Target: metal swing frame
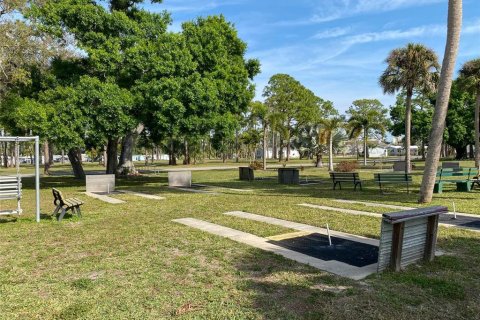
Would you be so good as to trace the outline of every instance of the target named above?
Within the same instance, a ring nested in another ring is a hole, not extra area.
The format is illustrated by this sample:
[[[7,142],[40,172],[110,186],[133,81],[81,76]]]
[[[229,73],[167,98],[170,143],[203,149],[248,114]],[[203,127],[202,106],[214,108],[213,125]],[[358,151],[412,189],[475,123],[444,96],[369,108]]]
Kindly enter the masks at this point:
[[[15,157],[17,172],[16,176],[11,178],[16,178],[17,188],[18,186],[17,206],[17,210],[13,210],[12,213],[20,214],[22,211],[20,204],[21,192],[21,178],[19,164],[20,164],[19,153],[19,143],[24,142],[28,142],[35,141],[35,179],[36,201],[36,221],[40,223],[40,172],[39,165],[40,161],[39,142],[39,136],[22,137],[0,136],[0,142],[15,142]]]

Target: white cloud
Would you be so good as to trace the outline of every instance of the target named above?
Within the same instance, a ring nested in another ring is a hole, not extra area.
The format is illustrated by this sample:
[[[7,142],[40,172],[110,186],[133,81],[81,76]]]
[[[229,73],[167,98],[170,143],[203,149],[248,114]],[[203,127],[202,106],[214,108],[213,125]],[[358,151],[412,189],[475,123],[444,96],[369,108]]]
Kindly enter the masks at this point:
[[[313,36],[314,39],[322,39],[335,38],[346,35],[346,34],[350,33],[351,29],[351,27],[347,27],[341,28],[343,27],[338,27],[336,28],[328,29],[320,32]]]
[[[317,12],[307,19],[286,21],[279,22],[275,25],[284,26],[319,24],[357,15],[359,14],[374,13],[378,13],[391,11],[414,7],[424,6],[444,2],[447,0],[325,0],[314,10]]]
[[[430,36],[434,35],[443,34],[446,32],[446,27],[437,25],[433,25],[431,26],[423,26],[412,28],[405,30],[390,30],[378,32],[365,33],[351,36],[346,38],[345,43],[352,45],[366,43],[382,41],[401,39],[410,39],[415,37]]]
[[[245,1],[239,0],[227,0],[219,1],[221,0],[204,1],[200,3],[198,0],[167,0],[159,7],[163,10],[174,13],[194,13],[203,12],[215,9],[221,7],[240,4]]]

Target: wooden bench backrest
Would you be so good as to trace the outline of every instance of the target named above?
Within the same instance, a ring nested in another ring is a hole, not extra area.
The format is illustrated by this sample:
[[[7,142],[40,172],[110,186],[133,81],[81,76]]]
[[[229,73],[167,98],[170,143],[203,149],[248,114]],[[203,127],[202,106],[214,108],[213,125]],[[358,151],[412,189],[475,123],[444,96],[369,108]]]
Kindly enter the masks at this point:
[[[388,173],[375,173],[374,176],[374,180],[378,182],[412,182],[412,176],[409,174],[404,174],[396,173],[398,174]]]
[[[466,177],[466,181],[478,175],[478,169],[476,168],[447,168],[445,169],[440,169],[437,173],[437,177],[441,178],[440,179],[440,180],[445,177]]]
[[[20,176],[0,176],[0,200],[5,199],[17,199],[21,198],[21,189],[22,185]]]
[[[357,172],[330,172],[330,176],[333,180],[334,181],[342,181],[351,182],[355,181],[360,180],[359,175]]]
[[[59,205],[62,206],[64,205],[64,201],[62,193],[58,189],[54,188],[52,188],[52,192],[54,197],[54,204],[55,206]]]

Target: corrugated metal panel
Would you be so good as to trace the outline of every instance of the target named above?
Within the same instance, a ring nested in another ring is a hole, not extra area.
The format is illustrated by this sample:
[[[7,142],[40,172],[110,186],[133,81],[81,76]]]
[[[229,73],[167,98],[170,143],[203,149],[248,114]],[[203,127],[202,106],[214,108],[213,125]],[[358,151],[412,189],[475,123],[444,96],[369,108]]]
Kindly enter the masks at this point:
[[[427,236],[427,227],[428,217],[407,221],[406,220],[404,227],[404,237],[403,235],[401,266],[402,268],[419,261],[423,259],[424,255]],[[377,268],[378,272],[382,271],[389,267],[391,256],[391,252],[393,229],[393,225],[382,221],[381,231],[382,230],[380,242],[379,253],[378,266]]]

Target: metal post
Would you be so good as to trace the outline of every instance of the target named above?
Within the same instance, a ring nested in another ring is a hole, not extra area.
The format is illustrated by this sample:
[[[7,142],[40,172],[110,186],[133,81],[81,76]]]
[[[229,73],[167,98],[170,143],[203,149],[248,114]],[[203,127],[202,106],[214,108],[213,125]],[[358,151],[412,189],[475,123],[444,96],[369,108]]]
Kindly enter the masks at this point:
[[[326,229],[327,227],[327,232],[329,244],[329,246],[332,246],[331,235],[330,236],[330,231],[328,223],[327,222]]]
[[[40,178],[39,159],[40,155],[39,148],[39,138],[40,137],[36,136],[34,137],[35,141],[35,177],[36,197],[36,221],[40,223]]]

